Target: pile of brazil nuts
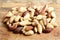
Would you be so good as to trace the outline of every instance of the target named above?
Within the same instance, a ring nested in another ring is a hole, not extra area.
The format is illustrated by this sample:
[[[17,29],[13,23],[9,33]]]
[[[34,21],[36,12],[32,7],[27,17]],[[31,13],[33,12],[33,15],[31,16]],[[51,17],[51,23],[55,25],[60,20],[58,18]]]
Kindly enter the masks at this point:
[[[11,30],[14,32],[18,33],[22,33],[26,35],[31,35],[35,33],[40,33],[38,34],[43,33],[48,33],[52,31],[56,26],[57,28],[57,24],[55,20],[56,20],[56,16],[55,11],[53,7],[49,7],[48,5],[41,6],[37,6],[33,5],[35,6],[24,7],[26,6],[18,7],[11,8],[13,9],[9,11],[6,15],[4,19],[4,23],[6,24],[10,31]]]

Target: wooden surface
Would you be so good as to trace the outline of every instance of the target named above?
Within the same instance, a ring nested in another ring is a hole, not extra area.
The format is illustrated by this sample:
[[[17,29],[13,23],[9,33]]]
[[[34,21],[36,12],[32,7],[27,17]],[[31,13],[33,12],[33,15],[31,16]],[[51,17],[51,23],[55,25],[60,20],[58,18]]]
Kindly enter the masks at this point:
[[[51,6],[55,8],[57,19],[56,17],[56,22],[57,22],[59,26],[52,31],[51,33],[45,33],[39,34],[35,34],[31,36],[25,36],[22,34],[15,34],[11,31],[10,31],[6,28],[6,24],[5,26],[2,21],[7,12],[9,11],[11,7],[19,6],[23,5],[21,6],[26,6],[28,4],[15,3],[17,4],[6,4],[8,3],[0,5],[0,40],[60,40],[60,5],[56,4],[49,4],[49,6]]]

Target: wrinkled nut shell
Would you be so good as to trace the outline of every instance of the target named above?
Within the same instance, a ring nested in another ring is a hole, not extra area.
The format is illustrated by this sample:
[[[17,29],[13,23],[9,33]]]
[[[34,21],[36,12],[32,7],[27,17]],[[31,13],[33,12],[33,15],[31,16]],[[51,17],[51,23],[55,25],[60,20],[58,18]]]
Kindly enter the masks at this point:
[[[32,30],[34,28],[32,26],[28,26],[24,29],[26,30],[29,31],[27,30]]]

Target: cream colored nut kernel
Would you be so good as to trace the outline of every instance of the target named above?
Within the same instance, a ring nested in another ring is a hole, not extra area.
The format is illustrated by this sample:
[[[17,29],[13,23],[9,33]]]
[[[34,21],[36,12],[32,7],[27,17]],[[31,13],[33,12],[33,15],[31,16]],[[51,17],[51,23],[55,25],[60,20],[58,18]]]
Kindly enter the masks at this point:
[[[9,21],[11,24],[13,22],[16,16],[12,16]]]
[[[34,22],[31,23],[33,24],[31,25],[36,26],[36,23]]]
[[[29,7],[28,10],[32,12],[36,11],[32,8],[30,7]]]
[[[24,21],[20,22],[19,24],[23,26],[26,25],[27,25],[32,23],[27,20]]]
[[[51,18],[47,18],[47,22],[48,24],[51,20]]]
[[[46,25],[47,23],[46,19],[48,18],[45,16],[43,16],[42,20],[43,18],[43,24]]]
[[[35,5],[31,8],[36,9],[38,7]]]
[[[10,17],[13,16],[12,12],[9,11],[6,15],[6,17]]]
[[[8,20],[6,23],[8,26],[10,24],[11,25]]]
[[[18,14],[18,11],[14,10],[13,9],[12,14]]]
[[[24,20],[29,20],[30,18],[30,14],[28,13],[24,16]]]
[[[42,19],[43,18],[42,15],[39,15],[35,18],[38,20]]]
[[[37,20],[33,20],[35,21],[37,25],[37,29],[38,33],[42,33],[42,26]]]
[[[44,15],[46,16],[48,13],[46,11]]]
[[[42,33],[42,27],[40,23],[39,25],[38,23],[37,28],[38,33]]]
[[[40,24],[41,24],[43,31],[45,28],[43,21],[44,20],[40,20]]]
[[[54,27],[57,27],[59,25],[55,22],[51,23]]]
[[[19,16],[22,16],[24,14],[22,13],[18,13]]]
[[[33,8],[29,7],[28,10],[31,11],[30,14],[31,17],[35,16],[34,15],[35,10]]]
[[[49,12],[55,11],[54,10],[54,8],[52,7],[50,7],[46,10]]]
[[[37,32],[37,27],[34,27],[34,32]]]
[[[22,32],[26,35],[31,35],[35,33],[31,30],[27,31],[25,29],[27,26],[24,26],[24,28],[23,27]]]
[[[50,23],[54,23],[56,20],[56,18],[52,18],[50,22]]]
[[[46,27],[47,28],[52,28],[53,30],[54,26],[50,23],[48,23]]]
[[[19,15],[15,17],[15,22],[18,22],[21,17],[21,15],[20,17]]]
[[[51,16],[54,18],[56,18],[56,16],[55,12],[51,12]]]
[[[30,12],[30,17],[33,17],[34,16],[34,12]]]
[[[20,7],[19,10],[20,12],[24,12],[27,11],[26,7]]]
[[[24,21],[24,19],[25,18],[21,17],[21,21]]]
[[[39,24],[38,20],[34,19],[34,22],[37,24]]]
[[[28,36],[29,35],[33,35],[35,33],[31,30],[28,31],[24,33],[24,34]]]

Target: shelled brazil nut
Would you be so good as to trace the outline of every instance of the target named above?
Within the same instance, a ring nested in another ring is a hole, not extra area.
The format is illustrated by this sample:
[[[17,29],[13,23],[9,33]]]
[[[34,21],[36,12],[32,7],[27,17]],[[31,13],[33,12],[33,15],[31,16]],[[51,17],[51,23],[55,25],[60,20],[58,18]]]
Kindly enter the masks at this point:
[[[53,7],[49,7],[48,5],[40,6],[39,6],[34,5],[34,6],[25,7],[27,6],[18,7],[15,7],[11,9],[12,10],[8,12],[5,17],[3,21],[7,26],[9,29],[10,30],[11,30],[17,33],[21,33],[22,31],[22,34],[29,35],[36,34],[34,33],[39,33],[39,34],[44,32],[47,33],[51,32],[54,28],[58,26],[58,24],[56,22],[56,16],[55,11]]]

